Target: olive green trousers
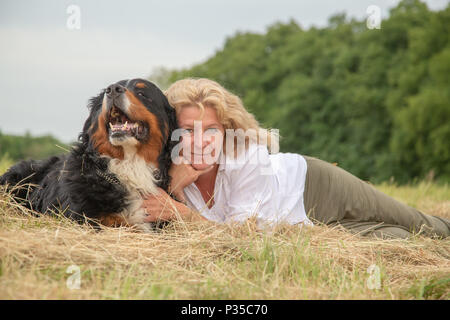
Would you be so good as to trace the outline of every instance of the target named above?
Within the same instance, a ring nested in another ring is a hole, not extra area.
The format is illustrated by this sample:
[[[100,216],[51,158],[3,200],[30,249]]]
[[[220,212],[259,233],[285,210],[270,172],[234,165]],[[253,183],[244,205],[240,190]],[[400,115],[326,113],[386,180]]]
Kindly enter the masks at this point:
[[[365,236],[372,236],[385,239],[394,238],[408,238],[417,233],[432,237],[444,238],[450,236],[450,220],[425,214],[396,200],[377,190],[368,183],[363,181],[346,171],[336,166],[316,158],[304,156],[307,163],[307,171],[304,196],[305,209],[312,222],[318,222],[333,226],[340,225],[352,232]]]

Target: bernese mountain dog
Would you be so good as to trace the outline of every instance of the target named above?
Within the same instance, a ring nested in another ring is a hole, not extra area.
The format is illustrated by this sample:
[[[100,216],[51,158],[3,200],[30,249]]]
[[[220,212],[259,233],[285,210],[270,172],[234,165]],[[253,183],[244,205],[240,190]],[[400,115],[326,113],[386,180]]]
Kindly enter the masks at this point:
[[[171,162],[170,154],[174,144],[170,138],[177,126],[175,112],[161,90],[151,82],[141,79],[121,80],[109,86],[97,96],[90,99],[88,106],[90,114],[76,143],[69,153],[44,160],[25,160],[11,167],[0,179],[0,185],[7,185],[7,188],[20,203],[37,213],[52,214],[60,214],[80,222],[88,221],[97,227],[101,224],[108,226],[133,226],[143,231],[150,231],[155,228],[155,224],[145,222],[146,212],[141,206],[145,197],[156,193],[158,187],[167,191],[170,180],[168,172]]]

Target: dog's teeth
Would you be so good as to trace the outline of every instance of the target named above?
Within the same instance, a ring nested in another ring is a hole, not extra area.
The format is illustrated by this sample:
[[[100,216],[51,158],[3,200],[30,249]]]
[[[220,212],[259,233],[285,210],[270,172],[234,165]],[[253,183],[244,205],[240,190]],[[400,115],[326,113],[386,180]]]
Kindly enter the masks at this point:
[[[110,122],[109,124],[111,129],[113,130],[114,129],[112,123]]]
[[[128,125],[127,121],[126,121],[123,128],[126,130],[127,129],[127,125]]]

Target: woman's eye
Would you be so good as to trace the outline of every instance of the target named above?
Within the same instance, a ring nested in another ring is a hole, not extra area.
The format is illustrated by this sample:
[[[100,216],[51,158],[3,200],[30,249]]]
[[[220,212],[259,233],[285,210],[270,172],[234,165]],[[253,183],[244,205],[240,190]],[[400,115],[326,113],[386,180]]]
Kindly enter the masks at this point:
[[[204,133],[207,134],[214,134],[218,132],[219,130],[216,128],[208,128],[210,129],[206,129]]]
[[[193,129],[182,129],[182,134],[184,135],[188,134],[192,134],[193,133]]]

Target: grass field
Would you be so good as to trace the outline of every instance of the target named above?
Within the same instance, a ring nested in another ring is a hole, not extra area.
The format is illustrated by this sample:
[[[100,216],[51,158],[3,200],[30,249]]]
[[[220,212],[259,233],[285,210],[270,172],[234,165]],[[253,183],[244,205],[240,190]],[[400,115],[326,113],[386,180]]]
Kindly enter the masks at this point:
[[[270,232],[258,232],[252,223],[234,227],[207,223],[175,223],[159,233],[144,234],[123,228],[112,229],[108,228],[98,232],[87,226],[80,226],[64,218],[32,217],[29,212],[17,206],[8,194],[0,191],[0,299],[450,299],[450,240],[436,240],[418,236],[408,240],[382,240],[363,238],[344,231],[323,226],[301,229],[284,226]],[[387,184],[376,186],[382,191],[425,212],[450,218],[450,186],[423,182],[417,185],[400,187]],[[8,166],[0,166],[0,173]]]

